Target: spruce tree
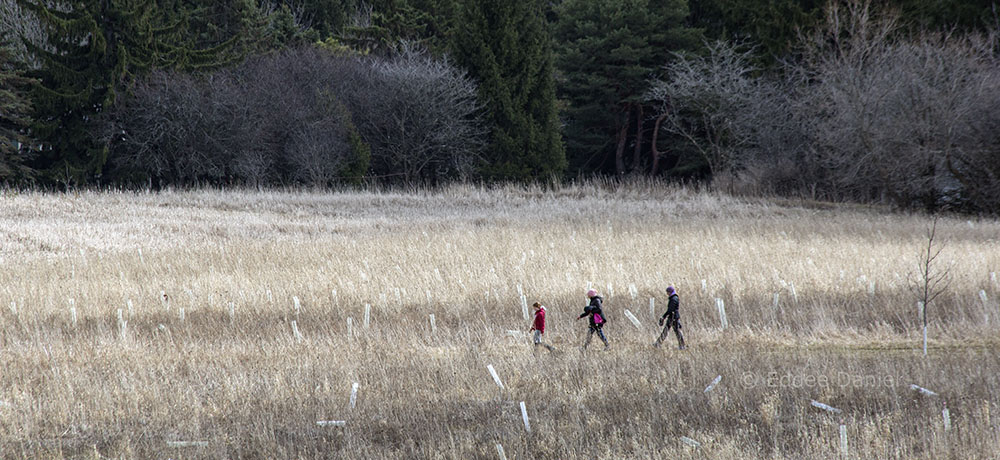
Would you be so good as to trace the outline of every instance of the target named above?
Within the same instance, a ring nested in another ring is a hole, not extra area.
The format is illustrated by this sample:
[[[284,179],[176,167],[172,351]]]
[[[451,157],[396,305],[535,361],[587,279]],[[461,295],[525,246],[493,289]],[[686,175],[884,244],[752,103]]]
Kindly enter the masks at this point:
[[[706,37],[713,40],[731,40],[754,48],[757,64],[772,66],[790,56],[800,36],[812,28],[821,15],[821,10],[828,0],[691,0],[689,22],[692,26],[703,29]]]
[[[29,50],[43,65],[29,74],[39,82],[32,87],[31,96],[34,105],[32,131],[42,147],[32,163],[48,180],[66,183],[84,183],[99,178],[107,158],[107,147],[97,134],[96,118],[114,103],[119,89],[128,87],[135,78],[155,68],[198,68],[219,61],[232,44],[232,39],[209,49],[192,49],[188,27],[190,15],[177,1],[171,2],[181,11],[171,15],[156,3],[139,0],[89,0],[72,2],[66,9],[49,7],[49,2],[19,0],[20,4],[34,12],[49,32],[51,50],[25,43]]]
[[[304,20],[317,34],[319,39],[324,39],[332,37],[346,25],[350,16],[356,10],[356,0],[307,0],[295,1],[283,0],[281,4],[299,8],[299,12],[304,16]]]
[[[643,171],[647,164],[643,160],[650,149],[652,131],[647,125],[650,108],[646,105],[645,96],[650,81],[668,61],[671,52],[694,48],[698,43],[699,33],[685,25],[688,10],[685,0],[566,0],[556,8],[557,67],[560,75],[559,92],[566,105],[567,154],[572,172],[581,173],[599,172],[620,174]]]
[[[15,49],[11,41],[0,30],[0,183],[22,183],[32,180],[33,171],[24,164],[30,155],[32,147],[26,134],[30,105],[25,93],[30,81],[24,74],[24,65],[15,55]]]
[[[347,25],[340,38],[352,48],[365,54],[389,54],[401,39],[419,44],[438,55],[446,53],[450,44],[450,39],[455,31],[454,23],[458,9],[458,0],[375,0],[366,4],[372,9],[359,11],[363,16],[371,13],[368,17],[359,18],[360,23]]]
[[[499,0],[488,2],[466,0],[463,5],[460,24],[453,38],[455,54],[459,64],[466,68],[479,85],[480,98],[487,112],[486,120],[491,131],[482,169],[485,178],[497,180],[532,180],[549,178],[564,173],[566,162],[559,126],[554,83],[553,54],[545,17],[544,0]]]

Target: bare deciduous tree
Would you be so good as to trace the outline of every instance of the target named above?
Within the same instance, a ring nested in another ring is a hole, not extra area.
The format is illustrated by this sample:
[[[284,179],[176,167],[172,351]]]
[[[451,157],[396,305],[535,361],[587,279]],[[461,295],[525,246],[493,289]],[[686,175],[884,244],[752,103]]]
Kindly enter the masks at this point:
[[[236,70],[245,87],[246,101],[259,125],[248,137],[253,143],[238,156],[243,165],[259,165],[262,152],[270,153],[272,161],[267,166],[276,168],[279,176],[295,182],[318,186],[328,186],[338,179],[341,169],[352,154],[347,138],[350,119],[345,113],[334,89],[334,81],[355,78],[358,71],[351,69],[361,64],[354,58],[335,58],[326,53],[307,48],[259,58]]]
[[[300,50],[255,59],[237,68],[215,72],[201,78],[177,72],[157,72],[134,89],[132,99],[121,105],[113,116],[116,128],[116,161],[167,182],[190,183],[200,181],[240,180],[253,187],[276,180],[324,186],[333,182],[344,159],[349,155],[342,112],[331,108],[332,101],[326,81],[337,76],[336,69],[324,63],[322,53]]]
[[[22,37],[31,43],[44,48],[48,38],[47,34],[34,14],[19,7],[16,0],[0,0],[0,29],[8,33],[8,37],[11,41],[16,57],[26,64],[33,66],[39,65],[37,60],[30,56],[21,40]]]
[[[470,172],[483,140],[475,84],[446,60],[437,60],[408,46],[392,58],[365,58],[335,55],[309,48],[256,57],[237,67],[198,77],[175,72],[157,72],[134,88],[134,97],[117,106],[109,118],[114,163],[167,183],[238,181],[254,186],[278,182],[326,186],[367,173],[369,143],[376,175],[401,177],[407,181],[435,181],[462,177]]]
[[[155,72],[150,78],[138,84],[134,89],[134,96],[129,103],[116,106],[113,116],[116,122],[110,125],[114,158],[117,165],[142,171],[158,181],[177,182],[195,181],[211,168],[209,162],[212,158],[205,155],[202,134],[210,129],[205,121],[207,105],[204,101],[204,94],[193,77],[174,72]]]
[[[484,133],[479,117],[481,108],[477,101],[476,85],[466,74],[447,61],[434,59],[424,51],[404,43],[393,57],[385,59],[372,59],[366,72],[362,89],[347,94],[361,134],[372,149],[373,164],[379,174],[385,175],[399,173],[406,182],[427,180],[436,181],[454,177],[465,177],[471,172],[483,142]]]
[[[736,177],[743,184],[756,184],[756,188],[830,198],[887,201],[906,208],[938,209],[944,207],[994,213],[1000,206],[1000,71],[996,37],[958,36],[937,33],[901,34],[896,15],[889,11],[877,12],[870,0],[834,0],[827,7],[825,25],[802,39],[801,58],[787,66],[784,77],[758,76],[749,63],[748,55],[725,43],[712,44],[705,56],[682,56],[667,68],[668,80],[653,82],[649,97],[661,103],[657,119],[665,129],[688,141],[706,160],[715,179]]]
[[[808,41],[803,62],[797,70],[804,76],[798,94],[803,103],[797,104],[798,118],[809,125],[817,158],[831,174],[837,186],[850,197],[864,199],[888,199],[901,206],[934,209],[946,205],[959,205],[967,199],[969,185],[963,185],[961,172],[974,170],[968,166],[992,150],[984,127],[996,119],[1000,101],[1000,82],[995,57],[975,39],[936,34],[907,37],[897,34],[897,18],[890,13],[878,15],[867,0],[847,0],[831,3],[827,11],[827,26]]]
[[[669,131],[682,137],[700,153],[715,177],[727,176],[751,166],[774,136],[769,131],[786,129],[775,124],[788,122],[787,111],[783,111],[782,93],[773,81],[753,76],[754,68],[750,63],[751,51],[739,51],[737,44],[725,42],[708,43],[707,55],[701,56],[678,54],[675,62],[666,66],[667,79],[654,81],[646,96],[659,104],[658,116],[667,122],[662,126]]]
[[[919,312],[922,324],[923,348],[923,356],[927,355],[927,341],[928,311],[932,302],[938,298],[947,288],[950,281],[950,271],[948,267],[943,268],[939,266],[940,262],[939,258],[943,249],[942,245],[937,238],[937,226],[939,219],[935,214],[931,226],[927,229],[926,237],[927,245],[921,251],[916,274],[909,277],[911,285],[915,293],[920,307]]]

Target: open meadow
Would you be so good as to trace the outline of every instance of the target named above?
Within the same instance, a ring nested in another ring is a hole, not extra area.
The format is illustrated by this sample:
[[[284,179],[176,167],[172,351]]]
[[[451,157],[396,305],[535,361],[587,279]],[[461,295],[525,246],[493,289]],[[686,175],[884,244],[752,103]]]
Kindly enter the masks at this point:
[[[283,192],[217,191],[53,194],[0,192],[0,459],[217,459],[397,459],[842,458],[842,430],[850,458],[909,459],[998,459],[1000,444],[1000,220],[942,216],[935,235],[944,248],[933,267],[948,277],[947,289],[928,307],[930,345],[923,357],[914,278],[932,219],[870,207],[746,199],[656,184],[598,185],[540,188],[456,186],[433,192]],[[649,306],[663,314],[668,283],[678,287],[687,350],[678,351],[673,334],[659,350],[650,345],[660,332]],[[603,352],[598,341],[582,352],[587,325],[575,319],[583,310],[588,285],[604,295],[611,349]],[[546,339],[557,351],[532,350],[521,294],[529,305],[538,300],[548,308]],[[813,400],[841,410],[835,414],[810,404]],[[719,302],[725,307],[728,328],[721,328]],[[932,390],[936,396],[911,389],[913,384]]]

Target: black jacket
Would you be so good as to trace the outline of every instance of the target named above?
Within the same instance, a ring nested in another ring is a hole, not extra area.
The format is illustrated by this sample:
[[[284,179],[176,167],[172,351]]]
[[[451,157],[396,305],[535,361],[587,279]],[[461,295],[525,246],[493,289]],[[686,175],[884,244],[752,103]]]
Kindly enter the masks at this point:
[[[592,328],[597,326],[594,319],[594,314],[598,314],[604,319],[604,323],[607,323],[607,318],[602,309],[602,305],[603,299],[599,296],[595,296],[591,298],[590,303],[579,317],[580,318],[590,315],[589,321]]]
[[[679,296],[675,293],[669,297],[667,311],[662,315],[661,319],[672,318],[679,318]]]

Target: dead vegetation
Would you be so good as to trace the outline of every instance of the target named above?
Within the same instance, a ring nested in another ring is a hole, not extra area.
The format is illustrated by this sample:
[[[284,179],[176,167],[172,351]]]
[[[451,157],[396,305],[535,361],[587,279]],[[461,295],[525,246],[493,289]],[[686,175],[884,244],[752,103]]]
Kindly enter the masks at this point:
[[[462,186],[436,192],[394,193],[214,192],[27,194],[0,196],[0,302],[0,450],[5,458],[444,458],[497,458],[497,442],[509,458],[833,458],[840,455],[838,424],[847,425],[850,456],[862,458],[988,458],[1000,449],[997,427],[1000,298],[1000,222],[940,218],[936,234],[947,243],[940,257],[950,265],[951,282],[935,303],[927,358],[920,356],[921,321],[906,276],[918,263],[929,218],[883,214],[864,209],[818,209],[743,200],[652,183],[621,187],[501,188],[491,190]],[[689,351],[651,348],[657,333],[648,300],[661,315],[666,283],[677,285]],[[605,295],[611,352],[579,352],[586,326],[576,321],[589,283]],[[522,316],[518,290],[549,307],[546,337],[560,352],[534,355],[527,340],[507,333],[530,326]],[[714,299],[724,299],[730,327],[720,331]],[[525,433],[518,402],[525,401],[533,431]],[[499,391],[485,366],[493,364],[507,389]],[[832,415],[809,405],[811,399],[842,409]],[[352,411],[347,400],[353,382],[359,383],[357,406]],[[950,409],[951,429],[944,431],[942,403]],[[637,329],[624,316],[627,308],[643,323]],[[935,390],[938,396],[921,395],[910,384]],[[703,390],[719,374],[723,381],[707,394]],[[347,421],[343,427],[317,425],[326,420]],[[369,326],[364,325],[365,303],[372,306]],[[701,443],[691,448],[681,435]]]

